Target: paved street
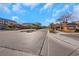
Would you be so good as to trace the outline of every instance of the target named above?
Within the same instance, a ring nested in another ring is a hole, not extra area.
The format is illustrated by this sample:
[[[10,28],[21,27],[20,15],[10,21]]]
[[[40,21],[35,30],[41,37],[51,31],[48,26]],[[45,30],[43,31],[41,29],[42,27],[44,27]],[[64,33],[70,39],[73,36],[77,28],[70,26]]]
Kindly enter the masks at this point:
[[[76,38],[67,37],[67,36],[55,33],[47,33],[47,30],[45,29],[40,29],[42,30],[38,30],[33,32],[29,32],[25,30],[11,31],[0,31],[0,56],[70,56],[74,55],[75,56],[79,56],[79,41],[75,40]],[[78,37],[78,34],[74,34],[77,35]]]
[[[0,46],[1,48],[4,48],[4,50],[3,49],[1,49],[1,51],[0,51],[0,55],[9,55],[10,53],[8,54],[6,52],[7,49],[11,49],[10,52],[12,50],[20,51],[20,52],[29,53],[24,55],[40,55],[41,52],[42,46],[44,42],[43,41],[44,41],[46,35],[46,31],[45,30],[39,30],[35,32],[32,32],[32,33],[22,32],[22,31],[2,31],[0,32]],[[17,53],[11,55],[16,55]],[[2,53],[3,51],[5,54]],[[7,49],[5,49],[6,47]],[[9,50],[8,50],[9,51]]]

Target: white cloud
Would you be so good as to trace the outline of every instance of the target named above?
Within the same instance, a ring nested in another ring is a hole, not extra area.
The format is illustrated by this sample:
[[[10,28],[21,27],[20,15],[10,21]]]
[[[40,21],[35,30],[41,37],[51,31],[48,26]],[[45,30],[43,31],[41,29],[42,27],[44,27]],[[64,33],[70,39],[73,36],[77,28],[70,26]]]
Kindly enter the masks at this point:
[[[12,20],[16,21],[17,20],[19,19],[18,16],[12,16]]]
[[[49,19],[46,19],[45,23],[46,22],[50,23],[51,21]]]
[[[40,3],[23,3],[23,5],[31,8],[32,9],[38,5]]]
[[[52,13],[52,17],[53,15],[54,17],[60,15],[62,13],[66,12],[66,10],[69,14],[71,11],[69,11],[69,7],[71,7],[67,4],[65,5],[64,6],[64,7],[58,10],[59,9],[53,11],[55,12]]]
[[[48,25],[53,22],[54,24],[55,22],[54,18],[50,18],[52,19],[46,19],[44,23],[46,25]]]
[[[49,25],[49,24],[53,22],[54,23],[56,23],[55,19],[53,18],[56,17],[59,15],[61,14],[59,13],[62,13],[66,11],[68,11],[68,10],[70,6],[66,4],[64,7],[58,10],[57,9],[53,11],[52,16],[52,18],[51,19],[47,19],[45,20],[45,24]],[[49,8],[49,7],[48,6],[48,8]]]
[[[16,4],[12,6],[12,10],[15,12],[19,11],[18,12],[20,11],[20,6],[21,8],[20,4]]]
[[[75,6],[74,5],[74,10],[72,11],[76,12],[79,12],[79,5]]]
[[[67,3],[64,7],[64,10],[69,9],[69,5]]]
[[[44,7],[43,9],[46,9],[52,5],[51,3],[47,3]]]
[[[49,19],[46,19],[44,23],[42,24],[45,25],[49,25],[50,21]]]
[[[14,21],[15,21],[20,24],[24,21],[17,16],[13,16],[10,18]]]
[[[52,3],[48,3],[46,4],[45,4],[43,8],[40,9],[40,12],[42,12],[42,11],[47,9],[51,7],[52,6],[54,5]]]
[[[54,10],[56,11],[52,13],[52,17],[55,17],[59,15],[61,11],[62,10]]]
[[[64,7],[58,10],[55,10],[55,13],[51,15],[55,16],[58,15],[58,14],[63,12],[66,11],[70,12],[69,9],[70,6],[67,4],[65,4]],[[50,10],[51,6],[52,8],[54,4],[50,3],[46,3],[48,4],[45,4],[43,8],[40,9],[40,13],[41,12],[44,10],[48,10],[46,9]]]
[[[79,20],[79,5],[77,5],[73,7],[73,16],[75,21]]]
[[[27,11],[23,9],[22,8],[22,4],[16,4],[12,5],[12,11],[16,12],[17,13],[22,13]]]
[[[49,25],[50,23],[54,23],[55,24],[60,22],[58,22],[52,17],[51,19],[46,19],[45,24]]]
[[[65,4],[63,8],[62,7],[61,12],[65,12],[66,11],[70,12],[69,9],[70,6],[67,4]]]
[[[0,4],[0,8],[3,12],[8,13],[12,12],[11,11],[8,7],[8,5],[6,4]]]
[[[8,13],[10,13],[10,11],[8,7],[3,7],[3,10]]]

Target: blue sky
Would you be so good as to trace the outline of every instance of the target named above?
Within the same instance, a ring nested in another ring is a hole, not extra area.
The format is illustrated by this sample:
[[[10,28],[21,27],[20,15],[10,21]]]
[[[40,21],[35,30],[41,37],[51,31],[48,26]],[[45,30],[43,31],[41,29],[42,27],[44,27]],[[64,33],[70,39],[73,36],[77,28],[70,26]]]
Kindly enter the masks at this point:
[[[13,20],[19,23],[30,23],[39,22],[43,24],[41,25],[47,25],[51,23],[52,22],[56,22],[56,18],[57,20],[58,18],[66,13],[72,13],[76,16],[74,17],[78,17],[74,20],[79,20],[79,16],[78,18],[79,12],[79,4],[75,3],[77,4],[73,3],[74,4],[70,3],[71,4],[63,3],[6,3],[2,4],[1,2],[0,7],[0,17],[1,17]]]

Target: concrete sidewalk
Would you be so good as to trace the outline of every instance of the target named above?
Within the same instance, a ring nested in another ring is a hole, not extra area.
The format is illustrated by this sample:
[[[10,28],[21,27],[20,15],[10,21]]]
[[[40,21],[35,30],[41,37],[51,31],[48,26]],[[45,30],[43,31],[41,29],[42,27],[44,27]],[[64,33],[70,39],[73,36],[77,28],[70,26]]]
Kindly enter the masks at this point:
[[[75,57],[75,55],[78,56],[79,56],[79,42],[70,38],[63,36],[58,34],[48,33],[49,40],[48,38],[49,41],[48,46],[48,55],[51,56],[67,56],[74,55]]]
[[[56,31],[56,34],[79,34],[79,33],[75,32],[70,32],[70,33],[58,31]]]

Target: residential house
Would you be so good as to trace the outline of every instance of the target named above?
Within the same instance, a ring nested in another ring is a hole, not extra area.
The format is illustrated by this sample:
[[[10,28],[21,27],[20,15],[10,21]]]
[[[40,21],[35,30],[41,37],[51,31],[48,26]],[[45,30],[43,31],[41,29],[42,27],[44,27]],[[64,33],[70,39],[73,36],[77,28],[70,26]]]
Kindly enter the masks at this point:
[[[3,29],[7,29],[11,28],[11,29],[15,27],[16,27],[16,22],[12,20],[1,18],[0,19],[0,30]]]
[[[79,29],[79,22],[78,21],[73,23],[68,23],[64,22],[60,24],[55,24],[51,23],[51,26],[52,30],[60,30],[66,32],[73,32],[77,29]]]

